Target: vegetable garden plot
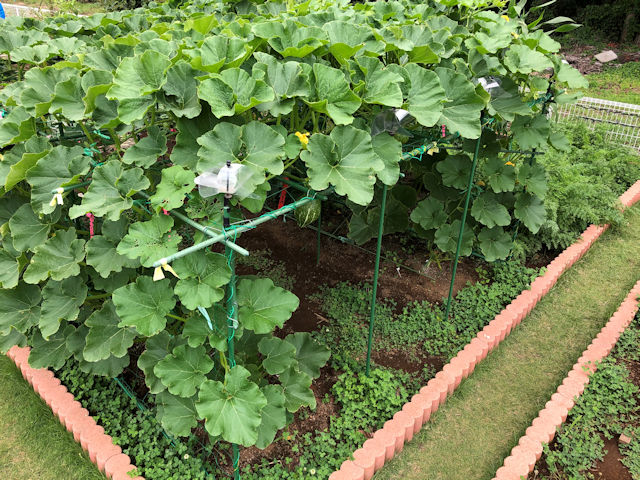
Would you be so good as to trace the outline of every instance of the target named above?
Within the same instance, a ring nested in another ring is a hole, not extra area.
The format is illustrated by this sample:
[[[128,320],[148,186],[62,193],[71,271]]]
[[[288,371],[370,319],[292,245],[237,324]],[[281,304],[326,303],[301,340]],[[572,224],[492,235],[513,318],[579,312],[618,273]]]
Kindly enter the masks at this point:
[[[166,430],[185,437],[202,422],[210,438],[234,444],[233,466],[238,477],[238,445],[266,447],[299,409],[317,403],[310,386],[328,359],[328,351],[303,331],[281,338],[275,335],[298,306],[299,298],[264,278],[237,278],[234,256],[247,254],[241,234],[298,209],[301,223],[315,222],[320,195],[345,202],[350,238],[359,244],[378,236],[378,259],[382,234],[413,232],[430,246],[457,258],[475,253],[490,261],[508,258],[518,228],[536,232],[544,219],[545,175],[532,150],[565,145],[545,115],[548,106],[567,99],[561,88],[583,86],[583,78],[554,54],[560,47],[541,27],[553,28],[562,20],[525,25],[523,5],[491,5],[500,12],[482,10],[484,5],[414,4],[407,1],[351,5],[316,2],[296,6],[279,3],[256,5],[193,2],[177,9],[165,4],[135,11],[43,20],[11,18],[1,25],[0,49],[17,78],[0,92],[7,114],[0,125],[2,192],[0,203],[3,270],[0,295],[0,336],[3,351],[15,344],[33,346],[32,365],[59,368],[73,356],[83,371],[115,377],[130,363],[130,348],[144,349],[138,362]],[[263,212],[266,196],[283,174],[307,191],[272,212]],[[549,80],[531,73],[549,68],[556,69]],[[225,245],[225,256],[206,249],[217,242]],[[372,301],[369,347],[375,313]]]

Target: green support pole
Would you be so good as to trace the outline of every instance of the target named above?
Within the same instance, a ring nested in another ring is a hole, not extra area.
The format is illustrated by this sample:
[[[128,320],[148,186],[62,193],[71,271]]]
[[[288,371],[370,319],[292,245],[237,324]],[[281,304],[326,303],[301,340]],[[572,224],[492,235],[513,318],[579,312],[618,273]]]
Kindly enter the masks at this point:
[[[318,218],[317,222],[318,222],[317,230],[316,261],[316,265],[320,265],[321,243],[321,231],[322,209],[322,203],[320,203],[320,209]]]
[[[455,280],[462,242],[464,230],[470,199],[478,156],[481,143],[481,138],[478,138],[474,154],[471,170],[469,177],[465,201],[457,245],[452,272],[452,276],[450,286],[446,308],[445,315],[445,319],[449,318]]]
[[[231,231],[233,235],[237,235],[252,229],[261,224],[292,211],[301,206],[314,200],[312,197],[306,197],[281,208],[260,216],[241,225],[233,227]],[[229,240],[229,233],[223,232],[195,245],[187,248],[165,258],[158,260],[153,264],[153,268],[164,265],[162,263],[170,263],[175,260],[224,240]]]
[[[366,375],[370,376],[370,366],[373,336],[377,290],[382,240],[384,225],[384,220],[387,196],[387,185],[384,183],[383,188],[381,208],[378,233],[375,262],[372,295],[370,317],[368,341],[366,367]]]

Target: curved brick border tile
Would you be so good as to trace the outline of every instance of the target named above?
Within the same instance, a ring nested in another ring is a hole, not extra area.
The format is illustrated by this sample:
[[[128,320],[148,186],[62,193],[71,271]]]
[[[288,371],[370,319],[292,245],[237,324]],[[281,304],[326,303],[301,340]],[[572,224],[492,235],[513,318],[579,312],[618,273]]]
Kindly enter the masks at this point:
[[[575,399],[580,395],[589,381],[589,377],[597,368],[597,363],[607,356],[615,344],[620,335],[632,321],[640,304],[637,299],[640,295],[640,281],[638,281],[615,313],[579,359],[545,407],[527,430],[525,436],[521,437],[518,445],[504,461],[503,467],[499,468],[493,480],[519,479],[519,474],[525,477],[535,468],[535,462],[531,462],[532,457],[539,459],[542,452],[542,444],[551,442],[557,429],[565,422],[569,411],[575,403]],[[521,452],[527,452],[528,456],[523,456]]]
[[[89,455],[91,461],[109,478],[115,480],[145,480],[140,476],[133,478],[127,474],[135,468],[128,456],[122,453],[121,447],[114,444],[111,437],[105,434],[103,428],[97,424],[87,411],[73,396],[54,374],[49,369],[34,369],[29,365],[28,360],[30,351],[29,347],[22,348],[15,346],[8,351],[7,356],[14,361],[24,377],[59,419],[63,426],[73,434],[75,439]]]
[[[590,225],[573,244],[558,255],[548,266],[544,274],[534,280],[529,289],[522,292],[501,312],[431,380],[390,420],[385,423],[383,428],[375,432],[373,438],[379,440],[386,448],[384,462],[388,462],[394,455],[402,451],[405,442],[410,441],[431,416],[455,390],[462,380],[472,373],[475,367],[493,349],[524,319],[537,303],[556,283],[562,274],[583,256],[597,239],[608,229],[609,225],[600,226]],[[573,372],[559,388],[553,403],[547,406],[541,415],[527,431],[532,437],[521,441],[515,457],[498,470],[495,480],[517,479],[528,474],[529,464],[533,469],[532,454],[538,459],[542,452],[541,443],[550,441],[555,433],[556,423],[564,421],[575,396],[580,396],[588,380],[588,376],[581,367]],[[358,458],[343,463],[340,469],[332,474],[329,480],[368,480],[383,466],[380,461],[381,453],[379,443],[372,443],[367,442],[352,455]],[[608,354],[621,332],[620,327],[621,320],[617,320],[617,336],[613,329],[601,332],[594,342],[592,350],[586,350],[582,356],[588,355],[588,360],[580,365],[595,371],[595,362]],[[628,207],[640,200],[640,179],[618,198],[623,207]],[[636,308],[627,302],[627,315]],[[376,459],[372,472],[372,459]],[[395,449],[391,446],[395,440]]]

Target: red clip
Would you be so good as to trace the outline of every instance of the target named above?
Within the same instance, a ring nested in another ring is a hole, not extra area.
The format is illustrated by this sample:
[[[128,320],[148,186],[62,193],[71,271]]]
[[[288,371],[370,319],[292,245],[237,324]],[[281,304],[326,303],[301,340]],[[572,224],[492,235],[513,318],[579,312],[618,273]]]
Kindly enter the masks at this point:
[[[283,207],[285,203],[287,190],[289,185],[285,183],[279,197],[278,209],[282,208]],[[286,181],[287,179],[288,181],[288,177],[284,177]]]

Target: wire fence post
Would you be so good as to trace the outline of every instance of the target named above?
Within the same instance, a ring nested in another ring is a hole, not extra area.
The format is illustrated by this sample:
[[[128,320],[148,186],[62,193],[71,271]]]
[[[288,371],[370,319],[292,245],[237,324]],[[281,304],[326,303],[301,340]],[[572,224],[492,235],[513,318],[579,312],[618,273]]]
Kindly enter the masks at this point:
[[[387,185],[383,183],[383,189],[379,225],[377,242],[375,263],[370,316],[367,353],[366,368],[366,375],[370,376],[370,366],[375,316],[375,312],[380,261],[381,251],[381,246],[384,227],[384,221],[387,196]]]
[[[475,173],[481,142],[481,137],[479,137],[477,141],[472,164],[468,182],[465,201],[461,223],[452,271],[452,275],[447,302],[445,313],[445,319],[449,318],[454,285],[463,237],[466,220]]]
[[[316,265],[320,265],[321,246],[321,242],[322,228],[321,230],[322,224],[322,201],[320,201],[320,205],[319,214],[317,222],[317,232],[316,255]]]

